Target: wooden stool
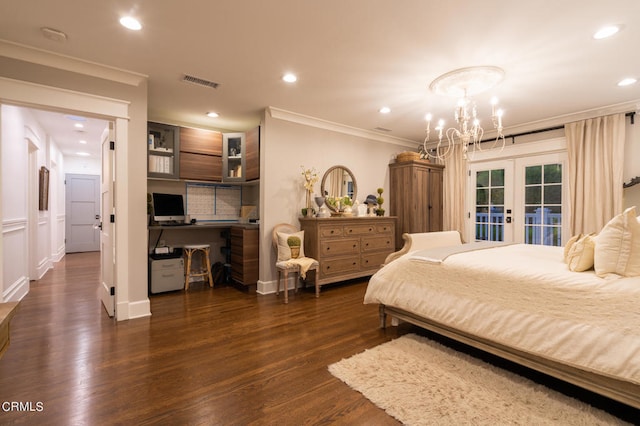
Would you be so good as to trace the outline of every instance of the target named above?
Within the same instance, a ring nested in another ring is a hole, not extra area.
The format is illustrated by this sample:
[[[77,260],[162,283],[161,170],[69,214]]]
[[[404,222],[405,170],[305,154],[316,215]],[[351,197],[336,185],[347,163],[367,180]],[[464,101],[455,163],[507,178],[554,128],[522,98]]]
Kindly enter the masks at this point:
[[[184,245],[184,253],[186,257],[185,289],[188,290],[190,281],[190,277],[202,276],[209,280],[209,286],[213,288],[213,280],[211,272],[210,257],[210,246],[207,244],[202,244],[198,245]],[[194,253],[200,253],[202,266],[200,270],[196,271],[192,271],[192,260]]]

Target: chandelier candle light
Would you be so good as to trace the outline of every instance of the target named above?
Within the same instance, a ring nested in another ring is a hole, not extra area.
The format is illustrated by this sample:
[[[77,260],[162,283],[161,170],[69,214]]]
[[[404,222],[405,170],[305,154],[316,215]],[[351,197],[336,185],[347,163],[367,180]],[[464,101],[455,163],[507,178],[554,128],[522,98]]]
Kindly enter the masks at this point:
[[[484,134],[484,130],[480,123],[477,112],[476,105],[471,96],[484,92],[501,82],[504,76],[504,71],[497,67],[481,66],[458,69],[442,75],[434,80],[430,85],[430,89],[436,94],[450,96],[455,96],[460,98],[453,114],[458,127],[451,127],[444,131],[444,120],[440,119],[435,129],[438,133],[438,141],[434,149],[429,150],[427,145],[430,137],[432,115],[428,113],[426,117],[427,123],[426,136],[423,142],[423,152],[430,158],[442,160],[452,153],[453,146],[457,143],[462,144],[463,158],[467,159],[469,146],[473,146],[473,151],[482,151],[481,144]],[[505,140],[502,121],[503,111],[497,107],[497,98],[493,97],[491,101],[492,109],[491,118],[493,127],[496,132],[496,139],[492,147],[493,149],[501,143],[501,149],[505,147]],[[446,142],[442,137],[446,135]]]

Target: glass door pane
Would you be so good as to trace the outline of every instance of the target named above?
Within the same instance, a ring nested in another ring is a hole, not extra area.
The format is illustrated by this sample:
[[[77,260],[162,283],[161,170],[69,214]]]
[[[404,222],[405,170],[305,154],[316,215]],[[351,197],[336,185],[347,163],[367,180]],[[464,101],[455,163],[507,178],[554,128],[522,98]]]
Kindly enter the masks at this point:
[[[505,168],[481,170],[475,172],[475,217],[474,224],[475,240],[498,241],[504,241],[505,235]]]
[[[562,183],[562,163],[531,165],[524,168],[524,243],[529,244],[539,244],[557,246],[562,246],[562,194],[563,190]]]

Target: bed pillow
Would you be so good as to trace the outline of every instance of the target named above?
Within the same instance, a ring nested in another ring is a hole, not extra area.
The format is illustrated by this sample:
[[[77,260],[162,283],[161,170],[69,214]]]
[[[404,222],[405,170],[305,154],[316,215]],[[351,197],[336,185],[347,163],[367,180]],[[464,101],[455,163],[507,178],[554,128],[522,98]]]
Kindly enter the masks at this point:
[[[277,232],[278,245],[278,261],[286,261],[291,259],[292,255],[291,250],[287,242],[287,239],[292,236],[300,238],[300,249],[299,254],[297,258],[305,257],[304,250],[304,231],[299,231],[295,233],[289,233]]]
[[[583,237],[583,234],[579,234],[570,238],[566,244],[564,248],[564,253],[563,258],[565,263],[568,263],[568,255],[571,248],[579,239]]]
[[[577,272],[582,272],[594,268],[595,234],[588,234],[582,236],[572,244],[567,254],[566,261],[570,270]]]
[[[596,238],[596,245],[594,255],[594,266],[597,275],[602,277],[611,273],[623,276],[635,276],[640,275],[640,224],[636,217],[635,207],[631,207],[615,217],[608,222]]]

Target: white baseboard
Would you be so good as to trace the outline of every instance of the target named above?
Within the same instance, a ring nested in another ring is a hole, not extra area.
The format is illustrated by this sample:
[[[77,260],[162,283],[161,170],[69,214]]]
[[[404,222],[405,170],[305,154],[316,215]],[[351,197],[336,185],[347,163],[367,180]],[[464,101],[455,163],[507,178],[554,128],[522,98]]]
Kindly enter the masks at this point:
[[[147,297],[147,299],[136,302],[131,303],[127,302],[118,303],[116,307],[116,313],[117,321],[127,320],[132,319],[146,317],[151,316],[150,301]]]
[[[260,279],[257,283],[256,293],[263,295],[270,294],[275,294],[277,285],[277,280],[265,281],[260,281]],[[288,282],[287,282],[289,290],[293,290],[295,282],[298,278],[297,274],[291,274],[288,278]],[[285,289],[281,288],[281,292]]]
[[[11,285],[3,295],[2,293],[2,302],[16,302],[21,300],[28,294],[30,290],[30,285],[29,280],[25,275]]]

